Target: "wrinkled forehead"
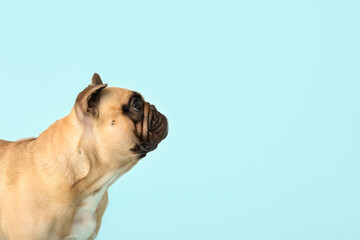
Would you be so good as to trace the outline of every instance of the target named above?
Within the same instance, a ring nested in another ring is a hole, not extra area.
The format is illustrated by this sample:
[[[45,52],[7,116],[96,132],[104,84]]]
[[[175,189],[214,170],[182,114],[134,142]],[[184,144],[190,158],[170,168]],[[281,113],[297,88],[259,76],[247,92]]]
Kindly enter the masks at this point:
[[[131,99],[135,97],[139,98],[143,100],[144,100],[141,94],[135,91],[130,90],[122,88],[112,87],[108,87],[103,90],[101,94],[100,101],[100,105],[102,105],[102,103],[106,103],[106,105],[113,105],[117,107],[121,107],[125,104],[128,104]]]

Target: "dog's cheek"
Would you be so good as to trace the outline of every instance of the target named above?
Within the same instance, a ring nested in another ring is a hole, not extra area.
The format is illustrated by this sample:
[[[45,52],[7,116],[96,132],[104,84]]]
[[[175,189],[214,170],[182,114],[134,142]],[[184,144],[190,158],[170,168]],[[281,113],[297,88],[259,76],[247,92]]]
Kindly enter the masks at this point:
[[[102,144],[106,145],[107,148],[112,149],[117,152],[122,151],[120,152],[125,152],[130,148],[132,147],[134,141],[132,136],[133,134],[125,124],[116,124],[116,121],[113,125],[113,123],[109,124],[111,125],[106,127],[106,130],[102,131],[101,132],[102,136],[101,137]]]

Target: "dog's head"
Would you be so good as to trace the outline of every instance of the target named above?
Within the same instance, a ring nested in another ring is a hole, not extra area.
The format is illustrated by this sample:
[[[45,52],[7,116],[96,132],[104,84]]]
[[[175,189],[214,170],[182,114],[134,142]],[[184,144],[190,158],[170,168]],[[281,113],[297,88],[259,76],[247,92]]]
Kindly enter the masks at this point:
[[[84,138],[87,138],[90,143],[98,148],[97,151],[101,152],[102,156],[110,159],[137,158],[139,159],[145,157],[147,153],[155,149],[160,142],[167,136],[168,130],[168,122],[166,117],[156,110],[155,106],[145,101],[143,97],[139,93],[122,88],[108,87],[102,81],[99,75],[95,73],[92,79],[92,83],[78,95],[75,105],[76,116],[84,127]]]

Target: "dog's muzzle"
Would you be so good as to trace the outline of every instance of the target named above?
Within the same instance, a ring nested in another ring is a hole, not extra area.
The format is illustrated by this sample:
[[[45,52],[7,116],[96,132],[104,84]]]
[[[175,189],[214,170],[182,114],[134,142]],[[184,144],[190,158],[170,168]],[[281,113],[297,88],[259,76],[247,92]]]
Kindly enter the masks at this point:
[[[132,149],[135,152],[140,154],[140,157],[144,157],[149,152],[155,150],[160,142],[165,139],[168,133],[168,121],[166,117],[158,111],[154,105],[149,104],[148,112],[144,115],[143,124],[143,130],[142,139],[140,139],[140,143],[136,144],[136,147]],[[144,127],[145,124],[148,127]]]

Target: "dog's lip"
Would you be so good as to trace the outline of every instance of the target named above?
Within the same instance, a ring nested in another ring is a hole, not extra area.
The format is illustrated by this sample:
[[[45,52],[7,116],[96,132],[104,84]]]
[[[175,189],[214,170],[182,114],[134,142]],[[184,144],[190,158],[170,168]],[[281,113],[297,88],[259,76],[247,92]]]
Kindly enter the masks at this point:
[[[130,149],[132,151],[138,154],[146,156],[145,155],[149,152],[155,150],[157,148],[158,144],[156,144],[152,146],[146,146],[146,144],[136,143],[134,147]]]

